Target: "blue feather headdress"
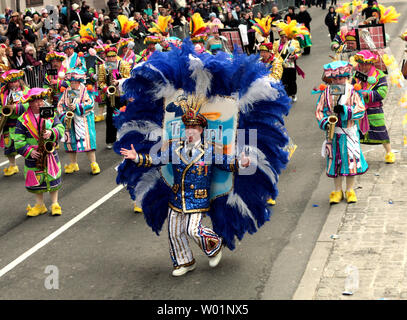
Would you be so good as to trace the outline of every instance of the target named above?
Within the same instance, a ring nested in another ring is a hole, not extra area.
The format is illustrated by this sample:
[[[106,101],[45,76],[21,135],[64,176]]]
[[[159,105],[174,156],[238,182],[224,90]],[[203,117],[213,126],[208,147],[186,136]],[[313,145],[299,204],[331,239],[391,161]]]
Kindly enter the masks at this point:
[[[277,184],[279,175],[289,162],[289,153],[286,149],[289,138],[284,126],[284,116],[287,116],[290,108],[290,100],[280,82],[276,82],[269,77],[270,69],[259,61],[258,55],[250,56],[235,53],[233,58],[226,54],[220,53],[214,56],[206,53],[197,55],[191,41],[186,39],[180,49],[174,47],[171,51],[154,53],[149,60],[135,67],[131,73],[131,77],[124,82],[123,87],[126,99],[131,98],[135,99],[115,119],[115,124],[118,129],[118,139],[113,148],[119,155],[121,148],[130,149],[131,143],[139,153],[148,153],[154,145],[162,140],[162,129],[165,113],[164,103],[166,99],[181,89],[186,95],[198,94],[209,98],[220,96],[235,97],[239,114],[236,129],[245,129],[245,141],[250,141],[249,132],[253,129],[257,130],[257,145],[250,147],[250,153],[255,159],[257,169],[250,175],[235,174],[233,188],[227,193],[212,200],[209,214],[214,230],[232,251],[235,246],[235,238],[241,240],[246,232],[253,234],[270,218],[271,210],[266,201],[271,198],[275,199],[278,193]],[[118,168],[117,183],[126,185],[132,199],[142,208],[147,223],[157,235],[161,230],[167,216],[169,195],[173,191],[163,178],[159,168],[155,167],[146,168],[137,166],[133,161],[124,160]]]

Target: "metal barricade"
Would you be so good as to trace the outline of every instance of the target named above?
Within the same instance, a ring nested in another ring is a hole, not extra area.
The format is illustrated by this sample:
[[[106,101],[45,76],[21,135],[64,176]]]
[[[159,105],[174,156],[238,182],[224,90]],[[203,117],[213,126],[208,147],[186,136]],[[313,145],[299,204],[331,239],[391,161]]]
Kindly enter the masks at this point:
[[[38,87],[41,88],[43,87],[45,77],[46,69],[44,65],[40,65],[35,67],[33,66],[27,67],[24,69],[25,75],[25,81],[30,88]]]

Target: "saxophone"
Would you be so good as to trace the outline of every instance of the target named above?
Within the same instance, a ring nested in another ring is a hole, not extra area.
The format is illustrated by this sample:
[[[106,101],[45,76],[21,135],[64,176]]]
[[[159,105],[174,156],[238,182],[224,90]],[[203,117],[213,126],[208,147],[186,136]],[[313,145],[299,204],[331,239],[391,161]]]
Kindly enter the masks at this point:
[[[41,170],[45,170],[46,166],[47,166],[46,161],[47,163],[47,155],[53,153],[55,149],[54,144],[52,141],[46,141],[43,137],[44,134],[46,130],[45,119],[43,125],[41,128],[39,136],[38,145],[38,151],[40,155],[36,162],[36,166]],[[41,117],[40,119],[40,124],[41,122]]]
[[[110,100],[110,105],[113,109],[115,107],[115,103],[116,87],[113,85],[112,84],[114,79],[112,71],[109,71],[108,76],[108,81],[109,85],[107,89],[107,94]]]
[[[334,136],[336,123],[338,122],[338,117],[335,115],[330,115],[328,118],[328,131],[327,136],[328,134],[328,139],[332,141]]]
[[[0,134],[2,134],[4,127],[9,116],[10,117],[12,115],[15,109],[15,104],[13,100],[11,103],[12,104],[8,104],[3,107],[0,113],[1,113],[0,126]]]

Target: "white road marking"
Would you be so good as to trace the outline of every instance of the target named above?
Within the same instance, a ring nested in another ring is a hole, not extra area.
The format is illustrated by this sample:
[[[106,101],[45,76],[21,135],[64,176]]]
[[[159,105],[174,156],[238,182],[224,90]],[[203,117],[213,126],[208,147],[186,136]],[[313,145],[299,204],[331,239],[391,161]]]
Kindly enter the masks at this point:
[[[5,161],[0,163],[0,167],[5,165],[9,163],[9,161],[7,160]],[[16,155],[15,159],[17,159],[21,157],[21,155]]]
[[[125,187],[123,185],[119,185],[114,189],[83,211],[51,234],[13,261],[0,270],[0,278],[8,272],[13,269],[18,265],[47,244],[60,235],[65,231],[82,219]]]

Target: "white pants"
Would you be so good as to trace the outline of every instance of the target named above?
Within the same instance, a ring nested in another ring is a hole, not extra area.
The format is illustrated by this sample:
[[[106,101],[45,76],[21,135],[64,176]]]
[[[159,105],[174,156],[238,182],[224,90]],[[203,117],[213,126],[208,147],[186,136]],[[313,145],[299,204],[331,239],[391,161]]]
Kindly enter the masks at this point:
[[[202,215],[201,213],[196,213],[186,214],[174,211],[169,207],[168,216],[168,230],[170,255],[175,267],[187,266],[191,265],[195,262],[192,251],[189,244],[188,236],[194,240],[194,241],[208,257],[213,257],[219,252],[222,244],[221,238],[211,229],[201,225]]]

